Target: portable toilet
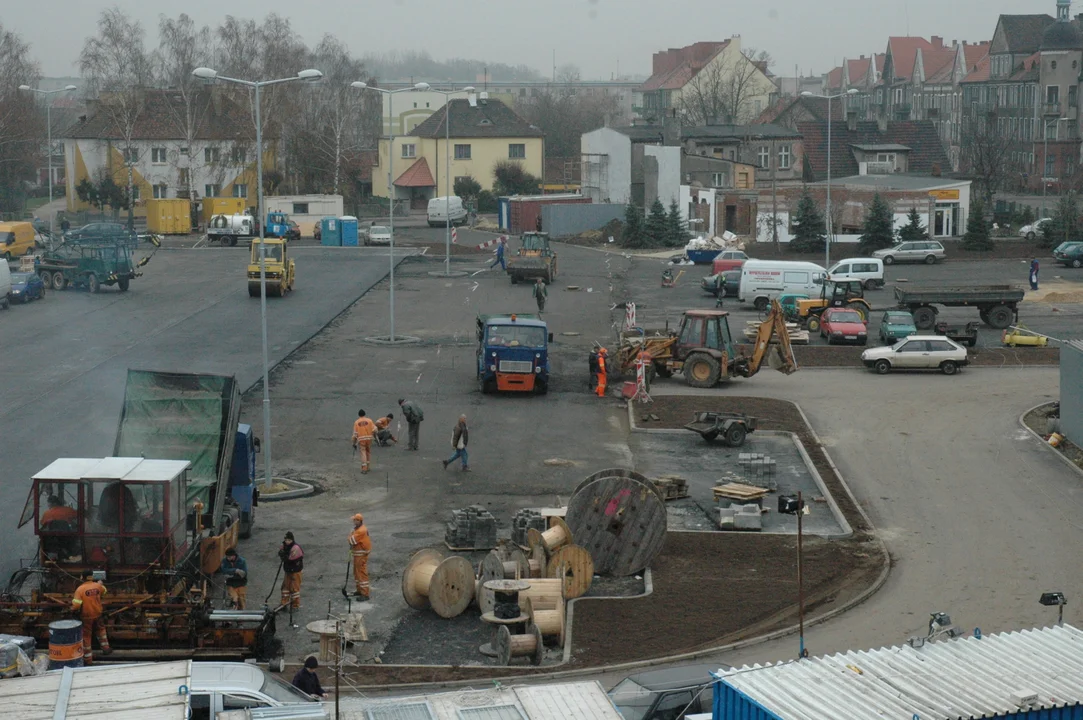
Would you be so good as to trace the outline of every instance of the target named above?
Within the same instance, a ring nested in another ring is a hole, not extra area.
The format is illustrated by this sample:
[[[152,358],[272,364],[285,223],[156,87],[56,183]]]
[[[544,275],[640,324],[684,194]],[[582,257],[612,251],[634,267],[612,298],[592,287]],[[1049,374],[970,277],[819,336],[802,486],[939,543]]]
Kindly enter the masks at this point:
[[[349,216],[343,216],[339,218],[341,233],[341,245],[355,247],[359,245],[358,222],[357,217]]]
[[[510,204],[510,197],[500,197],[498,200],[498,227],[500,231],[505,231],[509,230],[511,217]]]
[[[342,241],[341,224],[338,218],[332,217],[325,217],[321,219],[321,245],[328,246],[342,246]]]

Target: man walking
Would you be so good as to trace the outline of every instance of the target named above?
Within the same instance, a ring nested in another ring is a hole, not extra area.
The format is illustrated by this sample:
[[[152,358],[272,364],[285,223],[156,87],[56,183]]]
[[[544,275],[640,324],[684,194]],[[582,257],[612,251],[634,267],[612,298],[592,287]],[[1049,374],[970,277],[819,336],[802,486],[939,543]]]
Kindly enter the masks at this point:
[[[495,252],[496,257],[490,266],[490,270],[498,264],[502,267],[502,270],[506,271],[505,252],[505,242],[503,237],[499,237],[497,241]]]
[[[376,427],[372,420],[367,417],[364,409],[358,410],[358,417],[353,426],[352,442],[354,447],[359,449],[361,457],[361,470],[362,474],[368,474],[371,454],[371,444],[376,432]]]
[[[348,539],[352,557],[356,596],[363,601],[368,601],[370,596],[370,585],[367,567],[368,559],[371,549],[371,541],[367,527],[363,523],[363,516],[359,512],[352,517],[354,528]]]
[[[1036,258],[1031,261],[1029,276],[1030,285],[1031,289],[1035,291],[1039,289],[1039,262]]]
[[[300,609],[301,605],[300,600],[304,553],[301,547],[296,543],[292,531],[287,531],[278,554],[281,560],[284,576],[281,587],[281,607],[289,605],[294,609]]]
[[[83,572],[82,576],[83,582],[75,591],[72,602],[72,611],[79,616],[82,622],[82,640],[84,665],[91,665],[93,661],[92,641],[96,631],[103,656],[112,653],[105,627],[102,618],[103,611],[102,600],[107,591],[104,584],[93,579],[93,571],[88,569]]]
[[[220,567],[220,571],[225,577],[226,590],[233,607],[238,610],[246,610],[247,584],[247,565],[245,559],[239,556],[235,548],[230,548],[225,551],[225,555]]]
[[[464,414],[459,416],[458,422],[453,431],[452,445],[456,452],[447,460],[442,461],[445,470],[452,463],[457,459],[461,458],[463,472],[470,472],[467,449],[468,441],[468,430],[466,416]]]
[[[533,295],[536,301],[539,314],[544,312],[547,295],[547,287],[545,284],[543,279],[538,277],[533,288]]]
[[[405,418],[408,424],[408,444],[406,450],[418,451],[419,426],[424,419],[423,409],[415,401],[399,398],[398,403],[402,410]]]

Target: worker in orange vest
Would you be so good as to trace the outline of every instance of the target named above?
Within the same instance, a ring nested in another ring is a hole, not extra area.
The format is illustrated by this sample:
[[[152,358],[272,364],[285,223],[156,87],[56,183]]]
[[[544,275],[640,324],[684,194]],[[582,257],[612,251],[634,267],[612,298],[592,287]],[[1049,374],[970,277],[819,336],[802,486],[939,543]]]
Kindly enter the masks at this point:
[[[601,346],[598,350],[598,367],[597,382],[595,390],[598,397],[604,397],[606,393],[607,377],[607,349]]]
[[[91,665],[93,661],[92,642],[95,629],[101,648],[102,654],[107,655],[111,653],[111,649],[105,627],[102,618],[103,611],[102,600],[107,591],[104,584],[93,579],[93,571],[88,569],[83,572],[83,582],[75,591],[72,602],[72,611],[78,615],[82,622],[82,637],[84,665]]]
[[[371,541],[368,529],[363,523],[363,516],[358,513],[353,516],[354,529],[349,536],[349,543],[351,551],[355,581],[356,596],[363,601],[369,600],[370,586],[367,567],[368,559],[371,549]]]
[[[353,433],[352,440],[354,448],[359,448],[361,456],[361,473],[368,473],[371,453],[371,445],[376,432],[376,427],[372,420],[367,417],[364,409],[358,410],[358,417],[353,426]]]
[[[48,509],[41,515],[41,527],[44,529],[58,529],[49,525],[52,523],[67,523],[72,531],[76,528],[78,513],[75,509],[65,505],[62,499],[59,496],[53,495],[48,496]]]

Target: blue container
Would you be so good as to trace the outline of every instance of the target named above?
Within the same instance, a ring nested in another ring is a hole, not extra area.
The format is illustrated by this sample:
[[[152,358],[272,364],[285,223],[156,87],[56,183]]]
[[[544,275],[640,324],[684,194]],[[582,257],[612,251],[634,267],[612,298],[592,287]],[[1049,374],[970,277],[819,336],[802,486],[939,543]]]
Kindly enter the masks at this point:
[[[337,218],[333,217],[325,217],[321,219],[321,245],[330,246],[342,246],[341,224]]]
[[[84,663],[83,653],[82,622],[78,620],[60,620],[49,623],[49,669],[57,669],[65,667],[83,667]]]
[[[717,255],[718,255],[723,251],[719,250],[692,250],[686,251],[686,255],[690,261],[696,264],[711,264]]]
[[[356,217],[350,216],[343,216],[339,218],[339,222],[341,229],[341,245],[355,247],[359,245],[358,225],[358,221]]]

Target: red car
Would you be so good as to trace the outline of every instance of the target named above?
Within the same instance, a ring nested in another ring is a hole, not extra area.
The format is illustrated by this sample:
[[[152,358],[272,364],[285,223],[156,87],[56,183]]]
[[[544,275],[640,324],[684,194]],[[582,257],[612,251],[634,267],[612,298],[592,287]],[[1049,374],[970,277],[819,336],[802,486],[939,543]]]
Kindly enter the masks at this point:
[[[727,250],[718,254],[713,261],[713,274],[717,274],[723,272],[733,270],[740,270],[748,257],[743,251],[737,250]]]
[[[845,308],[831,308],[823,311],[820,333],[822,337],[827,339],[828,344],[841,343],[849,343],[861,345],[867,345],[867,326],[860,312]]]

